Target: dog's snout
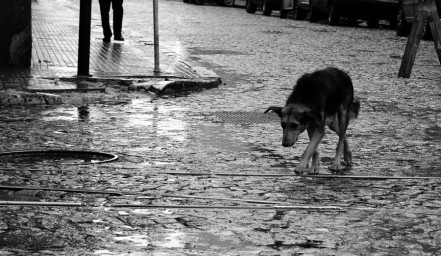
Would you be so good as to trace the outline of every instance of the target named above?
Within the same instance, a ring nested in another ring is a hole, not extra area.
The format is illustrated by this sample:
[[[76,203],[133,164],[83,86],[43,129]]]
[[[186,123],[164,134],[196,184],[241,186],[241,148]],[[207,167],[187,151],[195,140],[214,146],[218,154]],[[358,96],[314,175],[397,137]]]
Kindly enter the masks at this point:
[[[285,147],[288,147],[293,146],[291,145],[286,141],[282,141],[282,145]]]
[[[296,143],[297,139],[296,137],[286,136],[284,136],[282,141],[282,145],[285,147],[290,147],[292,146]]]
[[[285,141],[282,141],[282,145],[285,147],[290,147],[294,145],[295,143],[296,142],[291,142],[287,141],[283,140]]]

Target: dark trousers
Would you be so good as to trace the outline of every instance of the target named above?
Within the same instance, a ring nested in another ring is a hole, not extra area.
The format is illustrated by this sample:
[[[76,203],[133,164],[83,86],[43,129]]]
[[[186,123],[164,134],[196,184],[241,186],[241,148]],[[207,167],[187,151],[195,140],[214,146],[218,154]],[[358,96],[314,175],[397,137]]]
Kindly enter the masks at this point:
[[[109,18],[110,7],[112,4],[113,14],[113,25],[114,33],[115,37],[121,37],[123,14],[123,0],[99,0],[101,17],[102,24],[104,37],[109,37],[109,39],[112,35],[112,32],[110,27]]]

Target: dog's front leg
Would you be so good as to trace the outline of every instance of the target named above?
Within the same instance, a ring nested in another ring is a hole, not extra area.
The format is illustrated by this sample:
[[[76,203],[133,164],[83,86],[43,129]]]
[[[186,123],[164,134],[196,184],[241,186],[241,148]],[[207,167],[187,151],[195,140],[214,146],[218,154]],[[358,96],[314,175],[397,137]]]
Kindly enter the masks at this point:
[[[309,160],[310,160],[314,153],[316,153],[317,148],[319,144],[324,136],[324,129],[320,128],[321,129],[316,129],[310,137],[310,142],[302,156],[302,158],[300,162],[297,166],[295,170],[296,173],[299,174],[306,172]]]
[[[320,159],[318,151],[318,149],[317,147],[312,156],[311,163],[311,165],[308,171],[309,173],[313,173],[314,174],[319,173],[320,169]],[[313,127],[308,127],[307,130],[309,137],[310,140],[312,140],[315,130]]]

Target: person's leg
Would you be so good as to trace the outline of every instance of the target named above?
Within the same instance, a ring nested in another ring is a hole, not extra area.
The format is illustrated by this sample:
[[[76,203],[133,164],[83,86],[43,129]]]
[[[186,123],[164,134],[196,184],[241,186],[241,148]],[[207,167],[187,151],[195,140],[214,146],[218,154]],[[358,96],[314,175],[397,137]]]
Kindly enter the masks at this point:
[[[99,0],[101,17],[103,31],[104,37],[103,41],[110,41],[111,35],[112,37],[112,32],[110,28],[109,18],[109,14],[110,10],[111,0]]]
[[[122,32],[123,12],[123,0],[112,0],[113,16],[114,40],[122,40],[123,42],[124,38],[122,36]]]

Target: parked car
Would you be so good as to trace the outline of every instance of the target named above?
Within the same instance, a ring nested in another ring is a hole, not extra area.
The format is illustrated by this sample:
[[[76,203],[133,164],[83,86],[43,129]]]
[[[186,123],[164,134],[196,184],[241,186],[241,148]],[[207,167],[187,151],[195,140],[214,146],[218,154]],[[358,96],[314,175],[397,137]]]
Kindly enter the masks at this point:
[[[306,18],[307,15],[310,10],[310,5],[309,0],[297,0],[295,4],[294,5],[294,19],[298,20],[302,20]]]
[[[235,0],[217,0],[216,2],[220,5],[227,6],[231,7],[234,6],[235,2]],[[205,0],[183,0],[184,3],[189,3],[196,4],[200,5],[205,3],[207,1]]]
[[[396,24],[396,17],[398,9],[399,0],[310,0],[311,10],[310,19],[311,23],[317,21],[325,15],[327,16],[329,25],[335,25],[339,24],[340,18],[343,17],[353,20],[360,19],[367,20],[369,27],[377,27],[380,19],[388,20],[394,28]]]
[[[294,11],[294,18],[299,20],[305,18],[309,10],[309,0],[246,0],[246,4],[245,8],[247,12],[252,14],[256,12],[258,8],[262,8],[263,15],[270,16],[273,10],[278,10],[281,18],[286,18],[289,11]]]
[[[416,15],[418,5],[419,1],[417,0],[399,0],[399,7],[398,11],[397,20],[396,34],[399,36],[407,36],[410,31],[412,23]],[[441,0],[435,0],[435,4],[436,4],[439,16],[441,17]],[[426,26],[425,38],[430,37],[430,29]]]

